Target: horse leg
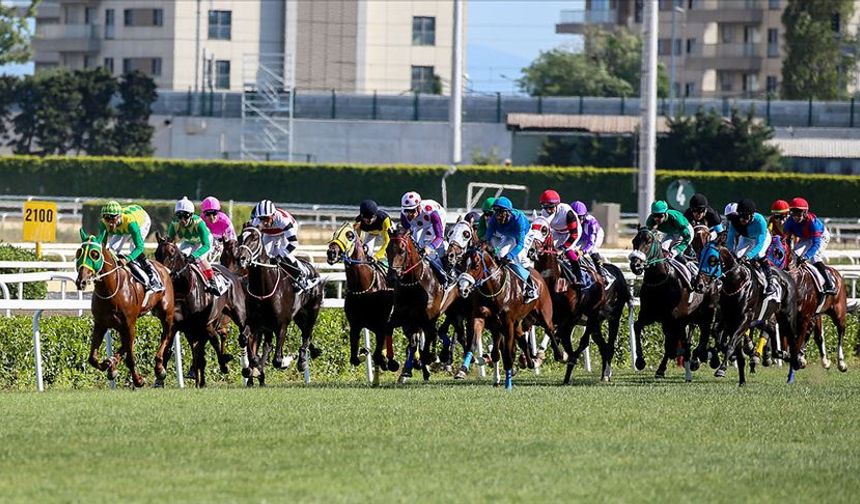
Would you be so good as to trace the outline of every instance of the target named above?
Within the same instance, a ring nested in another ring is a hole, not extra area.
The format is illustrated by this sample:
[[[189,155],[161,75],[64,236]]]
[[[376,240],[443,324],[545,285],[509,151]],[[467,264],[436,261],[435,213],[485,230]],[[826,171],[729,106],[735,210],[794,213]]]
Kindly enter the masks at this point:
[[[826,347],[823,334],[823,321],[821,316],[817,316],[813,324],[813,330],[814,338],[820,354],[821,362],[823,368],[829,370],[831,366],[831,362],[827,356]]]
[[[636,352],[635,367],[637,371],[641,371],[645,369],[646,363],[644,356],[644,352],[642,348],[642,339],[641,337],[644,327],[652,322],[651,320],[644,317],[641,309],[640,308],[639,316],[634,323],[634,332],[636,348]]]
[[[156,385],[163,382],[167,375],[164,365],[169,357],[172,350],[169,350],[172,342],[176,336],[177,329],[167,322],[166,316],[162,321],[162,333],[158,348],[156,352],[154,373],[156,380]]]
[[[136,328],[133,324],[128,327],[120,331],[122,344],[121,350],[125,355],[125,363],[131,375],[133,385],[138,388],[142,387],[144,384],[144,380],[137,371],[136,366],[136,360],[134,354],[134,345],[136,334]]]
[[[656,371],[655,376],[657,378],[664,378],[668,362],[671,356],[676,349],[678,337],[675,328],[666,323],[663,324],[664,342],[664,351],[662,359]]]
[[[312,313],[300,313],[296,319],[296,323],[301,331],[301,344],[298,353],[298,359],[297,366],[299,371],[304,374],[309,370],[309,356],[313,335],[313,327],[316,321],[316,316]]]
[[[846,304],[840,299],[841,302],[837,304],[830,310],[828,314],[830,318],[837,330],[837,367],[840,372],[846,372],[848,368],[845,359],[843,344],[846,328]],[[844,289],[840,289],[840,292],[844,292]],[[845,296],[843,294],[839,296]]]
[[[505,335],[503,343],[504,347],[502,351],[502,358],[505,371],[505,390],[512,390],[513,366],[516,348],[516,328],[514,323],[509,321],[506,328]]]
[[[205,387],[205,346],[208,335],[205,339],[202,334],[194,334],[188,335],[191,345],[192,367],[194,371],[193,379],[197,388]]]
[[[496,330],[493,335],[493,348],[491,349],[490,356],[493,363],[494,379],[493,385],[497,387],[501,385],[501,378],[499,364],[502,358],[501,355],[501,330]]]
[[[394,351],[393,342],[393,332],[394,328],[387,324],[384,334],[385,334],[386,356],[388,360],[388,369],[390,372],[394,372],[399,371],[400,365],[396,358]]]
[[[105,334],[107,330],[107,327],[96,323],[92,329],[90,341],[90,350],[88,362],[91,366],[101,371],[105,371],[109,365],[109,360],[99,361],[98,354],[99,349],[104,339]]]
[[[741,341],[745,332],[745,329],[734,331],[728,339],[725,356],[723,361],[715,372],[714,376],[720,378],[725,376],[726,374],[727,367],[732,360],[732,358],[741,353],[740,349]]]
[[[597,345],[601,355],[601,382],[610,382],[612,373],[611,366],[611,362],[614,351],[614,341],[611,346],[604,338],[602,331],[601,324],[597,323],[591,337]],[[610,340],[611,338],[611,331],[610,333]]]
[[[355,324],[350,324],[349,340],[350,344],[350,364],[355,367],[359,366],[361,364],[361,360],[359,357],[359,346],[360,336],[362,328]]]
[[[407,344],[405,362],[400,376],[397,381],[402,384],[406,383],[408,379],[412,377],[412,372],[414,365],[415,355],[418,344],[418,336],[417,331],[409,330],[409,333],[405,327],[404,331],[406,334]]]
[[[281,370],[286,370],[289,366],[291,362],[291,358],[288,355],[286,359],[284,356],[284,347],[285,347],[288,324],[284,323],[278,328],[275,345],[275,353],[273,361],[274,367]]]

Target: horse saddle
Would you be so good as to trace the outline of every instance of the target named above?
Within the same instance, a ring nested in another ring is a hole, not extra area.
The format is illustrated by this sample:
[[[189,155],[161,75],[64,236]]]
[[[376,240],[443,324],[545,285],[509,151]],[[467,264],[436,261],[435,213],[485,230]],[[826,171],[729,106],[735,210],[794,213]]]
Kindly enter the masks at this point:
[[[819,294],[824,295],[826,294],[824,288],[825,280],[820,272],[812,263],[808,262],[804,262],[803,267],[808,272],[809,272],[813,279],[817,290]],[[834,280],[831,276],[831,281]]]
[[[156,274],[150,277],[136,261],[130,261],[126,264],[134,280],[143,285],[145,289],[157,292],[164,290],[164,288],[161,282],[161,278]],[[155,274],[155,270],[153,267],[153,271]]]
[[[227,292],[232,285],[232,281],[223,275],[217,266],[213,266],[213,280],[220,296]],[[192,264],[190,267],[203,284],[207,283],[205,276],[200,268],[197,264]]]
[[[604,280],[604,290],[608,291],[616,279],[616,277],[605,268],[599,268],[590,256],[583,256],[580,260],[581,263],[585,268],[593,277],[602,276]]]
[[[561,268],[562,274],[556,284],[556,290],[558,293],[565,292],[571,284],[576,284],[576,278],[571,266],[565,261],[560,261],[559,264]],[[590,288],[595,282],[595,278],[593,270],[587,270],[582,261],[580,261],[580,267],[582,274],[582,283],[578,286],[583,290]]]
[[[685,283],[688,288],[692,289],[693,279],[698,273],[698,266],[691,261],[687,261],[686,265],[674,258],[670,258],[669,262]]]

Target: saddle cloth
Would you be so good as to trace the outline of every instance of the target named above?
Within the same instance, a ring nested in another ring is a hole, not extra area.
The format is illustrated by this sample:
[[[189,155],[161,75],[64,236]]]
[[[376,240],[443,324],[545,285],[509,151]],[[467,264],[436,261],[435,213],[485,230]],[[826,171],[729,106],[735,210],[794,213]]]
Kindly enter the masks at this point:
[[[132,274],[133,279],[145,287],[150,284],[150,279],[146,272],[141,268],[139,264],[133,261],[129,261],[126,266]],[[161,278],[156,274],[151,280],[153,289],[158,290],[163,290],[163,286],[161,282]],[[149,292],[148,288],[146,292]]]
[[[604,280],[604,290],[608,290],[615,280],[614,276],[603,268],[599,273],[591,258],[582,257],[580,260],[580,265],[582,273],[583,281],[581,288],[586,289],[590,288],[596,281],[598,275],[602,276]],[[563,275],[560,276],[555,286],[555,291],[558,293],[564,293],[574,281],[574,275],[572,270],[565,260],[560,263]]]
[[[804,262],[803,266],[811,275],[814,281],[817,290],[819,294],[824,294],[824,284],[825,280],[819,271],[813,264],[809,262]]]
[[[691,261],[688,261],[686,265],[678,261],[674,258],[670,258],[669,262],[686,284],[687,287],[692,288],[692,284],[693,278],[698,275],[698,266]]]
[[[224,294],[232,286],[232,281],[225,277],[217,265],[213,267],[213,280],[219,292],[219,296]],[[203,283],[208,282],[207,281],[201,269],[195,264],[191,265],[192,270]]]

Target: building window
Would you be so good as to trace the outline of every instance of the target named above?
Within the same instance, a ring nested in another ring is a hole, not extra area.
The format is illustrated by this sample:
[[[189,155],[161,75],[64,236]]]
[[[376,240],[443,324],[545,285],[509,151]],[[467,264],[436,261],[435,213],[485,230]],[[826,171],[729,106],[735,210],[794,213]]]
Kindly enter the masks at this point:
[[[103,67],[111,74],[115,73],[114,72],[114,58],[110,57],[106,57],[105,59],[104,57],[104,62]]]
[[[163,26],[163,9],[152,9],[152,26]]]
[[[772,58],[779,57],[779,40],[778,29],[772,28],[768,30],[768,40],[767,55]]]
[[[92,58],[93,60],[92,56],[88,55],[84,55],[83,63],[83,67],[84,69],[88,69],[92,67],[93,65]]]
[[[215,72],[214,87],[217,89],[230,89],[230,60],[215,60]]]
[[[411,91],[418,93],[426,93],[430,94],[434,93],[435,75],[434,75],[434,66],[411,66]]]
[[[425,17],[418,16],[413,17],[412,36],[412,45],[421,46],[431,46],[435,45],[435,17]]]
[[[694,96],[695,90],[695,83],[691,82],[689,82],[685,84],[684,95],[686,97]]]
[[[831,17],[831,26],[834,33],[841,33],[841,18],[839,12],[834,12]]]
[[[758,91],[758,75],[753,73],[751,74],[743,74],[743,80],[742,89],[744,92],[748,92],[752,93]]]
[[[780,5],[780,0],[769,0],[769,9],[774,10],[780,10],[781,6]]]
[[[732,25],[722,24],[720,25],[721,37],[721,41],[724,43],[729,43],[733,42],[734,36],[734,28]]]
[[[123,58],[123,73],[129,73],[135,71],[139,71],[147,75],[154,76],[160,76],[162,69],[162,62],[161,58]]]
[[[695,53],[697,48],[696,49],[697,39],[695,38],[688,38],[686,41],[686,53],[689,54],[693,54]]]
[[[672,39],[660,39],[658,42],[658,55],[667,55],[671,54],[673,44],[672,43]],[[682,52],[682,39],[675,39],[674,47],[675,55],[680,55]]]
[[[208,39],[226,40],[231,40],[231,26],[232,20],[231,11],[225,11],[209,10],[209,24]]]
[[[123,13],[124,15],[124,26],[163,26],[163,9],[125,9]]]
[[[161,65],[162,61],[161,58],[152,58],[151,63],[151,75],[154,76],[160,76],[161,74]]]
[[[84,13],[84,24],[91,25],[95,23],[96,11],[94,7],[86,7]]]
[[[719,76],[720,86],[720,90],[724,92],[729,92],[733,90],[733,76],[728,73],[720,73]]]
[[[766,76],[766,89],[768,93],[775,93],[777,90],[778,82],[776,76]]]
[[[115,26],[114,28],[115,20],[115,13],[114,9],[105,9],[105,26],[104,39],[113,39],[115,35]]]

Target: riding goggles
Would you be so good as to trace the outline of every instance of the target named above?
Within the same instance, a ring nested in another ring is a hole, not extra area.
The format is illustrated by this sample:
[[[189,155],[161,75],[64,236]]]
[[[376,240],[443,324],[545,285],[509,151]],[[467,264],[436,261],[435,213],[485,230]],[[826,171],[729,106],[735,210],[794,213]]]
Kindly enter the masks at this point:
[[[218,212],[217,210],[208,210],[203,212],[205,216],[212,217],[217,216]]]
[[[180,211],[182,212],[177,212],[175,213],[175,217],[180,220],[187,220],[191,218],[192,214],[188,212]]]
[[[102,219],[107,222],[112,222],[117,220],[121,216],[118,214],[102,214]]]

